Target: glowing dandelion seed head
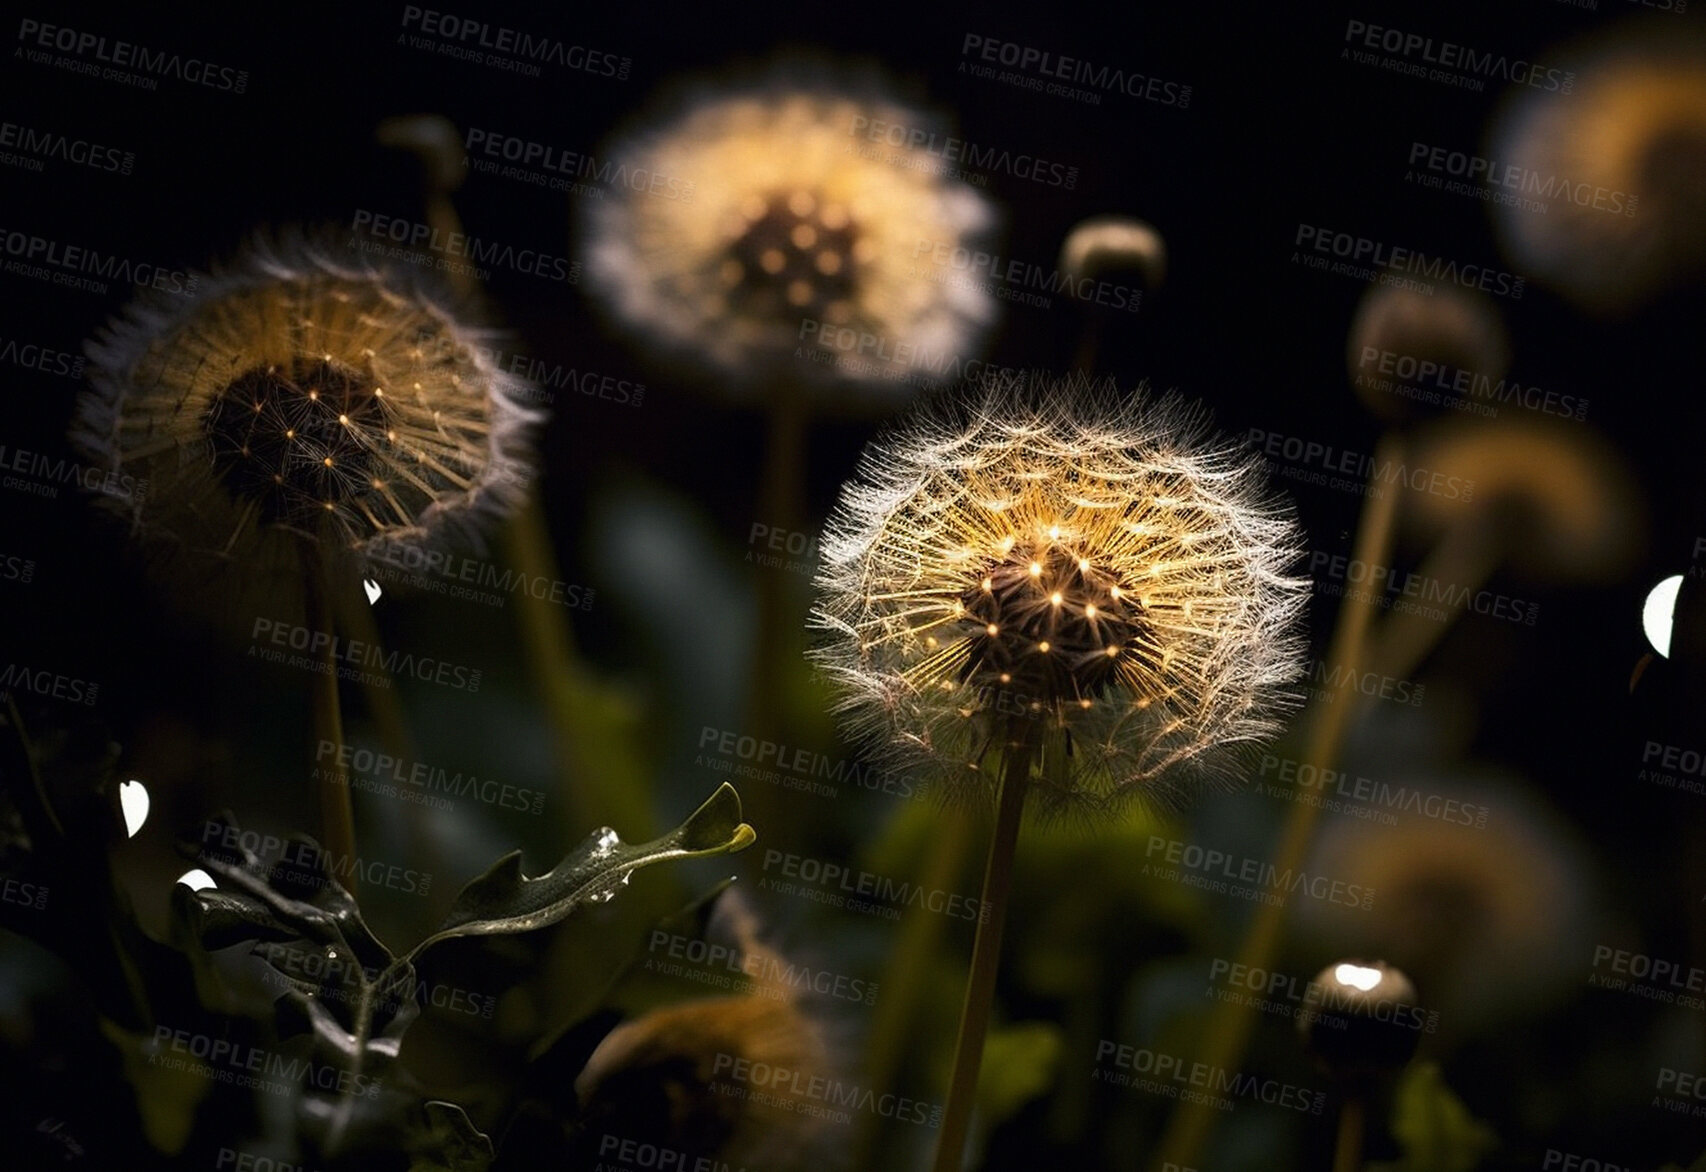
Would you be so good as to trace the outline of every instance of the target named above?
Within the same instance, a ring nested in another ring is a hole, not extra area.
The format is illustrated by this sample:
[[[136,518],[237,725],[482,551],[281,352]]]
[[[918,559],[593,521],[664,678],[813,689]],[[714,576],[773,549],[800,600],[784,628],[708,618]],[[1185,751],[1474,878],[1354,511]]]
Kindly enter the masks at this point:
[[[1174,396],[1159,401],[1078,380],[1007,380],[970,398],[927,406],[873,445],[826,529],[813,624],[827,633],[816,659],[838,688],[849,730],[896,763],[928,771],[951,796],[990,799],[988,755],[1018,738],[1033,737],[1055,764],[1031,779],[1040,806],[1059,811],[1094,810],[1140,794],[1164,799],[1186,773],[1218,773],[1230,764],[1225,753],[1273,734],[1302,666],[1294,625],[1308,584],[1286,575],[1301,540],[1287,507],[1268,495],[1260,466],[1234,446],[1207,439],[1205,419]]]
[[[1053,541],[1035,556],[1022,546],[991,562],[981,583],[961,594],[962,624],[987,623],[984,632],[968,632],[960,680],[975,687],[1010,686],[1026,695],[1055,698],[1104,696],[1115,681],[1118,666],[1112,657],[1127,649],[1136,650],[1142,643],[1141,610],[1110,595],[1109,583],[1080,568],[1080,560]]]
[[[199,280],[195,297],[142,299],[109,325],[90,347],[92,388],[80,402],[74,441],[97,462],[147,479],[149,492],[129,505],[137,525],[206,552],[250,559],[257,545],[287,535],[378,559],[447,528],[475,536],[480,523],[517,502],[531,475],[527,435],[540,416],[520,403],[524,386],[485,357],[490,334],[464,325],[436,297],[407,277],[337,257],[300,239],[254,245],[224,271]]]
[[[587,205],[587,270],[601,307],[619,326],[714,375],[731,395],[749,395],[781,374],[824,402],[852,406],[873,396],[879,406],[975,356],[982,333],[996,313],[992,295],[951,267],[955,251],[978,246],[995,219],[988,201],[911,142],[872,147],[858,132],[868,126],[937,127],[934,116],[895,104],[881,83],[827,66],[813,71],[777,67],[750,84],[703,87],[615,145],[610,153],[634,173],[660,176],[675,189],[634,191]]]

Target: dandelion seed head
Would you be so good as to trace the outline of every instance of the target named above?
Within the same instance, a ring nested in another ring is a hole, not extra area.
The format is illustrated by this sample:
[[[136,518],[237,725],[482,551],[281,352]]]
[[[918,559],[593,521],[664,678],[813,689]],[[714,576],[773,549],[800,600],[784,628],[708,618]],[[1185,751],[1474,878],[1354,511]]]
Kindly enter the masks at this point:
[[[72,439],[93,461],[146,479],[150,491],[127,505],[137,528],[198,552],[251,561],[268,544],[306,540],[331,552],[386,560],[404,546],[452,531],[475,538],[484,522],[517,503],[531,475],[527,435],[540,416],[521,402],[522,383],[490,364],[488,332],[463,325],[443,301],[408,277],[337,256],[298,237],[253,243],[231,266],[199,280],[193,298],[148,297],[135,302],[90,342],[91,386],[79,403]]]
[[[1521,193],[1546,205],[1544,213],[1522,204],[1492,206],[1496,229],[1516,268],[1559,290],[1588,311],[1609,315],[1631,312],[1670,286],[1706,274],[1706,44],[1696,35],[1639,26],[1615,35],[1597,34],[1584,45],[1560,49],[1556,59],[1573,71],[1578,81],[1568,93],[1525,89],[1511,96],[1496,119],[1487,150],[1491,158],[1547,183],[1547,191]]]
[[[667,1148],[691,1152],[729,1166],[772,1168],[817,1166],[826,1159],[838,1133],[802,1107],[810,1101],[803,1088],[804,1078],[838,1078],[845,1063],[840,1032],[817,1004],[786,978],[797,966],[762,938],[754,910],[732,890],[719,898],[707,935],[715,942],[727,937],[751,982],[743,994],[698,999],[654,1009],[616,1027],[599,1044],[574,1082],[584,1139],[594,1146],[606,1135],[647,1136]],[[733,1076],[728,1065],[729,1057],[801,1075],[802,1087],[777,1086],[773,1097],[744,1095],[746,1080]]]
[[[1512,569],[1534,581],[1615,581],[1633,565],[1644,539],[1646,506],[1634,477],[1622,456],[1607,441],[1579,425],[1555,420],[1520,419],[1488,421],[1441,419],[1419,432],[1416,441],[1416,464],[1473,487],[1458,500],[1438,494],[1415,494],[1408,521],[1436,541],[1449,529],[1478,519],[1499,535]]]
[[[1570,994],[1579,982],[1575,967],[1595,932],[1600,910],[1591,856],[1575,832],[1537,791],[1508,777],[1490,773],[1408,772],[1388,769],[1383,784],[1395,793],[1424,796],[1430,807],[1468,811],[1473,823],[1432,816],[1408,803],[1391,823],[1350,817],[1328,821],[1314,847],[1307,871],[1334,876],[1373,893],[1369,909],[1309,901],[1299,908],[1298,930],[1316,947],[1332,950],[1375,952],[1402,966],[1459,1025],[1502,1019],[1500,1015]]]
[[[991,801],[989,755],[1026,734],[1040,737],[1042,755],[1066,762],[1031,778],[1033,798],[1043,812],[1094,813],[1139,796],[1166,801],[1191,774],[1229,771],[1239,749],[1271,736],[1296,698],[1287,687],[1302,674],[1297,621],[1308,582],[1287,576],[1302,540],[1288,507],[1266,490],[1260,465],[1232,444],[1208,438],[1206,417],[1175,396],[1121,395],[1113,385],[1079,378],[992,381],[971,395],[923,406],[871,446],[825,530],[812,624],[824,634],[813,656],[840,692],[839,708],[852,734],[895,765],[926,771],[949,797]]]
[[[750,84],[704,87],[616,145],[612,157],[634,172],[661,176],[684,195],[630,190],[587,206],[587,272],[604,308],[625,328],[711,372],[736,397],[780,376],[808,388],[820,403],[883,405],[940,373],[910,360],[919,353],[966,361],[995,312],[993,298],[943,258],[976,242],[995,220],[989,203],[917,144],[870,141],[859,129],[876,125],[941,132],[937,117],[894,102],[883,83],[828,66],[812,70],[777,67]]]

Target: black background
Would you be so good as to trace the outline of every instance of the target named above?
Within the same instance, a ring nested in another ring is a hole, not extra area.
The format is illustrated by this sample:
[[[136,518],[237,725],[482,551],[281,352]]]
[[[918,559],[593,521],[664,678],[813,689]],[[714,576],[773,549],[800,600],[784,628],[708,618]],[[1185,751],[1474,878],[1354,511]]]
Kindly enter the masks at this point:
[[[134,150],[134,173],[119,177],[51,161],[44,173],[0,169],[0,226],[191,270],[230,253],[259,225],[348,223],[355,208],[419,218],[418,175],[410,159],[373,143],[380,118],[419,111],[593,153],[666,82],[795,46],[877,60],[913,99],[952,114],[963,137],[1078,167],[1071,192],[994,174],[988,193],[1004,208],[1001,254],[1048,265],[1079,218],[1114,211],[1150,220],[1168,243],[1168,279],[1106,352],[1111,372],[1206,399],[1227,432],[1257,426],[1371,452],[1380,428],[1346,385],[1344,335],[1363,284],[1291,263],[1296,225],[1315,223],[1493,264],[1500,255],[1484,205],[1403,182],[1411,142],[1478,150],[1499,97],[1427,84],[1339,59],[1350,16],[1526,56],[1641,14],[1637,5],[1600,0],[1598,12],[1533,0],[1492,5],[1128,5],[1115,14],[1060,5],[950,12],[909,5],[467,7],[462,13],[633,58],[626,81],[547,66],[537,79],[444,58],[400,44],[402,5],[235,5],[160,13],[46,5],[24,15],[231,64],[251,74],[242,96],[164,79],[152,94],[8,57],[0,89],[5,118]],[[1623,322],[1590,320],[1532,281],[1521,301],[1502,301],[1519,379],[1589,398],[1588,425],[1621,449],[1646,495],[1640,568],[1609,589],[1509,588],[1542,604],[1542,622],[1514,630],[1471,617],[1446,641],[1439,670],[1480,676],[1475,758],[1518,768],[1588,836],[1610,902],[1640,924],[1647,952],[1690,956],[1706,874],[1697,846],[1698,799],[1635,782],[1648,715],[1630,695],[1629,676],[1646,647],[1636,618],[1650,584],[1687,568],[1702,518],[1699,292],[1676,293]],[[625,477],[659,481],[696,502],[735,548],[745,543],[764,431],[761,415],[691,393],[590,312],[586,290],[498,270],[487,288],[497,314],[538,358],[645,382],[639,409],[563,393],[543,439],[543,495],[566,578],[618,595],[582,539],[597,485]],[[124,535],[71,495],[52,502],[10,493],[1,502],[8,549],[40,561],[41,583],[0,601],[8,648],[104,681],[100,717],[115,740],[133,742],[170,710],[197,724],[262,720],[204,664],[215,652],[190,622],[162,617],[161,600],[123,555]],[[1191,84],[1186,110],[1111,94],[1090,107],[959,73],[968,32],[1018,42]],[[575,256],[576,220],[561,194],[472,173],[456,201],[470,233]],[[73,352],[129,295],[120,287],[104,297],[4,275],[5,335]],[[8,446],[62,451],[76,384],[9,367],[0,412]],[[1078,322],[1064,303],[1052,310],[1006,305],[988,356],[998,364],[1058,366],[1068,358]],[[1633,1162],[1688,1158],[1689,1124],[1646,1113],[1574,1125]],[[823,419],[810,433],[811,514],[824,515],[874,424]],[[1347,553],[1358,497],[1293,486],[1313,548]],[[632,658],[631,636],[614,605],[575,620],[593,660],[621,673]],[[1506,1100],[1467,1067],[1458,1086],[1480,1113],[1519,1131]],[[1334,610],[1317,604],[1310,619],[1319,651]],[[1652,16],[1680,36],[1701,17]],[[1574,1061],[1568,1036],[1547,1041],[1558,1062]],[[1521,1032],[1488,1048],[1540,1044]]]

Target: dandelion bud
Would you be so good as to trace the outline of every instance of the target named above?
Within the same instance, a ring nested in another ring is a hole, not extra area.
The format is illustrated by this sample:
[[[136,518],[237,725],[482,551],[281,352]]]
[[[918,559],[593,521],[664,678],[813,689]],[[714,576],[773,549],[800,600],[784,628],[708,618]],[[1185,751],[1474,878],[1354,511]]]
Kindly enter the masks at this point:
[[[1419,438],[1415,464],[1472,486],[1472,490],[1453,499],[1438,493],[1415,493],[1408,499],[1417,526],[1434,537],[1475,514],[1491,513],[1515,569],[1535,580],[1612,581],[1630,565],[1642,542],[1642,509],[1638,490],[1621,457],[1610,445],[1580,425],[1557,422],[1518,421],[1478,422],[1452,419],[1439,421]]]
[[[1432,413],[1419,398],[1404,393],[1403,384],[1411,383],[1431,392],[1426,373],[1448,384],[1462,372],[1495,382],[1503,378],[1511,356],[1507,333],[1490,299],[1477,292],[1441,286],[1431,296],[1400,285],[1371,285],[1359,302],[1348,334],[1347,361],[1351,384],[1365,404],[1383,418],[1395,423]]]
[[[1108,274],[1136,273],[1144,290],[1153,291],[1161,285],[1166,269],[1166,248],[1160,233],[1145,221],[1123,216],[1104,215],[1088,218],[1075,226],[1062,246],[1059,264],[1062,272],[1075,280],[1104,278]]]
[[[1405,974],[1381,961],[1345,960],[1324,968],[1310,983],[1296,1023],[1310,1053],[1337,1080],[1362,1083],[1399,1070],[1413,1057],[1421,1038],[1416,989]]]
[[[394,116],[381,121],[376,129],[376,138],[382,145],[410,152],[420,161],[432,190],[443,192],[455,191],[467,176],[467,157],[461,136],[454,123],[440,115],[419,114]]]
[[[1442,1025],[1456,1032],[1541,1006],[1579,986],[1581,957],[1589,955],[1598,920],[1596,884],[1587,852],[1574,833],[1540,797],[1514,785],[1480,777],[1472,785],[1435,775],[1397,774],[1392,779],[1407,792],[1430,794],[1455,820],[1412,815],[1391,826],[1348,817],[1328,823],[1318,841],[1308,871],[1342,877],[1373,893],[1369,909],[1329,906],[1319,900],[1299,909],[1299,930],[1322,950],[1373,952],[1402,967],[1428,990],[1430,1006],[1438,1005]]]

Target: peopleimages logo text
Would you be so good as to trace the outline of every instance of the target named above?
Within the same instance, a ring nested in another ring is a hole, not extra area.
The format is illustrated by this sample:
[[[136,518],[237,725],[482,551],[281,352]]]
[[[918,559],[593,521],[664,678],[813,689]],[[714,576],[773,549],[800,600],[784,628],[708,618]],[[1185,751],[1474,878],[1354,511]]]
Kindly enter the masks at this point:
[[[626,80],[633,64],[628,57],[582,45],[570,45],[556,39],[440,10],[404,5],[401,14],[401,26],[433,39],[446,49],[460,50],[445,55],[462,56],[481,64],[498,64],[502,58],[527,67],[524,72],[539,77],[539,64],[550,64],[596,76]]]
[[[377,645],[298,625],[292,622],[256,617],[251,634],[253,644],[269,643],[274,646],[304,653],[316,661],[347,665],[354,670],[380,668],[391,677],[403,676],[473,692],[479,691],[482,675],[481,670],[393,649],[389,653]],[[252,645],[250,655],[256,655],[257,647]]]
[[[1011,293],[1001,286],[1010,286],[1015,290],[1036,290],[1043,294],[1068,294],[1076,299],[1131,313],[1139,312],[1142,298],[1141,290],[1088,276],[1078,276],[1062,270],[937,240],[920,239],[914,247],[913,259],[928,255],[932,264],[976,277],[983,277],[997,283],[994,293],[1007,299],[1048,306],[1048,301]]]
[[[194,293],[197,282],[196,277],[188,272],[99,251],[82,245],[67,244],[24,231],[0,228],[0,248],[6,256],[27,265],[38,266],[44,272],[25,275],[47,276],[53,269],[64,275],[74,274],[105,280],[114,280],[180,295]],[[105,293],[105,287],[77,285]],[[55,280],[61,284],[73,284],[69,281]]]
[[[1236,1096],[1303,1113],[1321,1115],[1327,1098],[1326,1092],[1187,1059],[1147,1047],[1139,1047],[1104,1038],[1097,1041],[1095,1078],[1100,1081],[1191,1101],[1200,1101],[1227,1111],[1234,1105],[1226,1096]]]
[[[1042,77],[1111,92],[1183,109],[1190,104],[1192,86],[1106,65],[1096,65],[1088,61],[997,38],[968,33],[962,40],[962,56],[1034,73]]]
[[[783,1099],[778,1105],[801,1114],[805,1113],[787,1105],[790,1100],[802,1100],[835,1108],[851,1108],[898,1121],[933,1127],[939,1126],[942,1106],[892,1093],[879,1093],[871,1088],[802,1070],[793,1069],[726,1053],[717,1053],[712,1061],[713,1090],[723,1094],[763,1091]]]
[[[123,40],[25,18],[21,20],[17,39],[26,45],[73,55],[159,77],[166,77],[209,88],[239,94],[245,93],[249,76],[248,71],[160,50]]]
[[[134,164],[134,153],[51,130],[42,130],[6,121],[0,123],[0,148],[17,151],[36,160],[55,159],[96,170],[129,175]]]
[[[155,1028],[148,1057],[150,1064],[188,1072],[197,1072],[220,1081],[283,1094],[299,1085],[309,1085],[326,1092],[347,1096],[376,1097],[381,1085],[374,1077],[325,1065],[225,1039],[162,1025]],[[180,1054],[201,1063],[203,1070],[183,1059]],[[247,1075],[253,1078],[233,1078],[232,1074]]]
[[[545,798],[544,791],[534,790],[425,763],[395,757],[389,754],[321,739],[318,744],[315,759],[317,776],[322,773],[335,780],[348,781],[353,773],[377,780],[386,780],[427,793],[446,794],[460,798],[470,798],[499,808],[541,813]]]
[[[1529,410],[1580,421],[1586,417],[1588,398],[1549,390],[1500,377],[1377,347],[1363,346],[1358,357],[1357,386],[1375,390],[1392,391],[1438,404],[1444,400],[1434,390],[1474,401],[1481,414],[1498,414],[1489,404],[1514,404]],[[1408,391],[1413,387],[1421,393]]]
[[[1374,456],[1316,441],[1252,427],[1247,430],[1246,441],[1266,457],[1316,467],[1327,473],[1337,473],[1375,481],[1387,485],[1401,485],[1415,491],[1424,491],[1452,500],[1469,500],[1473,498],[1474,481],[1417,466],[1413,467],[1400,460],[1383,460]]]
[[[1425,603],[1439,603],[1449,607],[1461,606],[1475,613],[1531,626],[1536,623],[1539,604],[1509,597],[1491,590],[1471,591],[1468,587],[1443,581],[1417,572],[1400,573],[1391,567],[1321,551],[1311,551],[1310,570],[1316,577],[1317,591],[1329,593],[1336,592],[1323,589],[1323,578],[1372,588],[1383,605],[1401,599],[1418,599]]]
[[[851,117],[849,135],[878,145],[923,152],[946,164],[961,163],[980,172],[994,172],[1069,190],[1076,188],[1079,169],[1023,152],[1015,153],[1007,149],[984,145],[931,130],[856,114]]]
[[[1623,191],[1571,180],[1550,172],[1543,173],[1519,165],[1445,147],[1412,141],[1407,161],[1411,167],[1424,169],[1432,173],[1506,189],[1548,200],[1562,198],[1577,206],[1625,216],[1635,216],[1638,197]]]
[[[1300,891],[1317,900],[1366,910],[1372,906],[1374,889],[1302,870],[1282,869],[1267,860],[1234,856],[1224,851],[1153,835],[1149,837],[1145,858],[1158,861],[1145,863],[1142,873],[1179,880],[1187,885],[1273,904],[1283,901],[1285,895]],[[1182,868],[1186,875],[1169,868]]]
[[[758,883],[758,888],[810,897],[814,889],[833,898],[816,900],[844,907],[850,898],[864,897],[882,901],[892,910],[913,906],[953,918],[981,922],[988,920],[989,906],[977,899],[850,867],[846,865],[785,852],[772,848],[765,851],[762,868],[766,875]],[[787,880],[772,875],[773,870]]]
[[[1326,227],[1298,223],[1293,247],[1318,254],[1326,254],[1388,273],[1401,274],[1427,281],[1441,281],[1519,300],[1525,291],[1526,277],[1482,265],[1462,264],[1452,259]]]
[[[1338,797],[1449,823],[1477,828],[1485,827],[1490,812],[1489,807],[1425,791],[1420,788],[1374,780],[1342,770],[1324,769],[1314,764],[1264,753],[1258,773],[1261,779],[1303,789],[1333,794]]]
[[[622,160],[601,160],[585,153],[499,131],[469,127],[463,141],[473,169],[502,174],[502,164],[510,164],[516,172],[506,177],[530,179],[535,175],[548,180],[541,185],[563,190],[578,189],[577,194],[587,190],[570,180],[587,179],[609,190],[624,190],[675,200],[692,199],[696,183],[642,167],[632,167]],[[563,181],[557,186],[548,181],[552,179]]]
[[[354,891],[352,879],[406,893],[425,895],[431,891],[432,875],[379,860],[336,854],[304,839],[284,839],[275,835],[240,829],[231,823],[214,819],[203,823],[201,841],[204,850],[232,858],[238,851],[246,851],[255,856],[277,877],[282,877],[299,886],[323,887],[328,876],[347,890]]]
[[[465,258],[477,265],[489,265],[564,283],[576,283],[580,266],[564,257],[527,247],[519,248],[511,244],[488,240],[458,232],[447,232],[429,224],[359,209],[354,214],[351,227],[354,232],[416,250],[424,249],[450,257]]]
[[[1377,51],[1468,74],[1552,92],[1569,93],[1573,88],[1575,73],[1532,62],[1415,33],[1350,18],[1347,23],[1343,39],[1347,46]]]

